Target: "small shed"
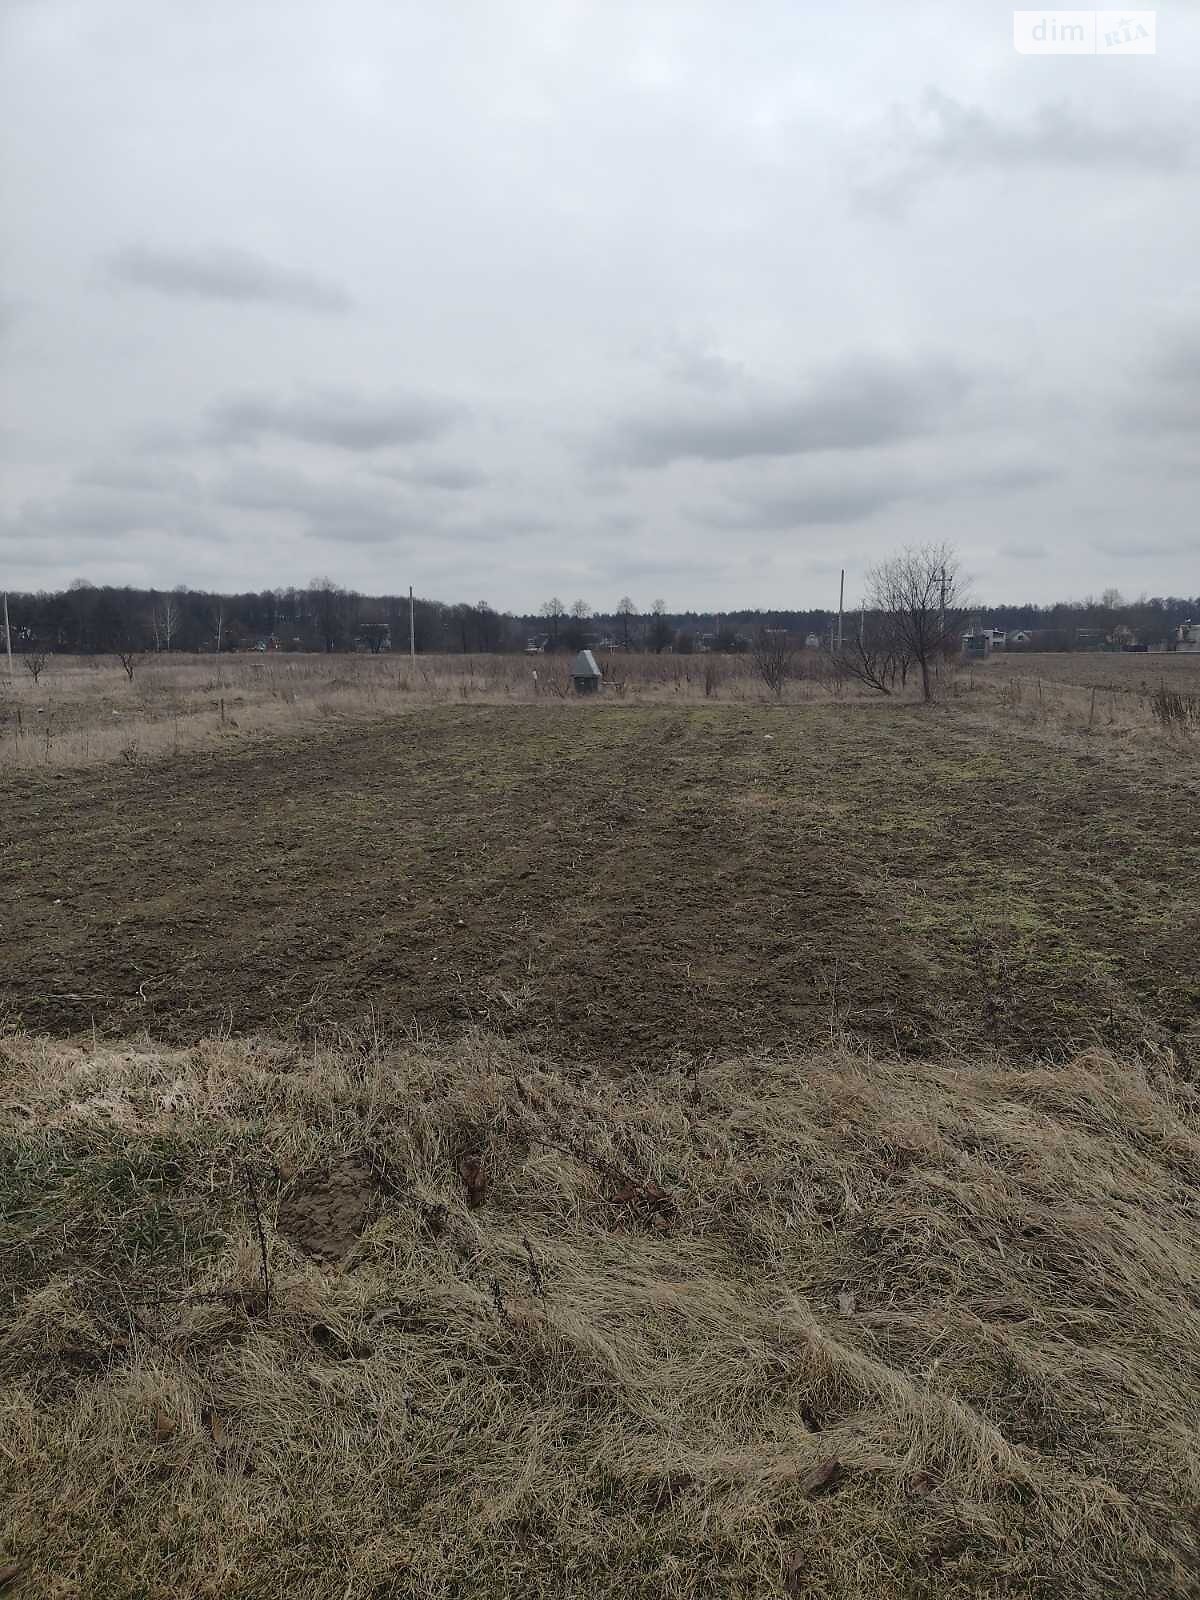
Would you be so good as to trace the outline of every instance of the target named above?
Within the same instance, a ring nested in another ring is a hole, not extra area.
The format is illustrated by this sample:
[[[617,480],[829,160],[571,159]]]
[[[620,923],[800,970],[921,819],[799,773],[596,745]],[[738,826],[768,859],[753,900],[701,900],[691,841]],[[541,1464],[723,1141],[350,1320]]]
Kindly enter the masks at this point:
[[[589,693],[598,691],[602,678],[602,674],[591,649],[582,649],[576,656],[572,666],[572,676],[576,693]]]
[[[986,631],[967,633],[962,636],[962,657],[964,661],[984,660],[991,654],[991,643],[990,634]]]

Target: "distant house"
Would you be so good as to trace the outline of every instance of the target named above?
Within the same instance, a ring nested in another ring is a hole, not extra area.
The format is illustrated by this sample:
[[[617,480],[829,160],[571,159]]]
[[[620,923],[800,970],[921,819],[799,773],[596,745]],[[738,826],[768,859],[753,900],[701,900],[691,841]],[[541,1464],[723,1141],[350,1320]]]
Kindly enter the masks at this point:
[[[999,650],[1006,648],[1007,638],[1006,630],[995,628],[985,628],[980,631],[987,637],[990,651]]]
[[[1029,648],[1033,642],[1033,634],[1031,630],[1025,629],[1018,629],[1007,632],[1006,648]]]
[[[991,654],[991,630],[981,630],[967,633],[962,636],[961,647],[962,657],[964,661],[984,660]]]
[[[1200,653],[1200,623],[1189,621],[1178,626],[1172,648],[1179,653]]]
[[[808,633],[805,638],[805,649],[817,650],[821,648],[821,641],[819,636],[815,633]]]
[[[536,654],[545,653],[550,641],[549,635],[539,635],[529,637],[525,648],[525,654]]]

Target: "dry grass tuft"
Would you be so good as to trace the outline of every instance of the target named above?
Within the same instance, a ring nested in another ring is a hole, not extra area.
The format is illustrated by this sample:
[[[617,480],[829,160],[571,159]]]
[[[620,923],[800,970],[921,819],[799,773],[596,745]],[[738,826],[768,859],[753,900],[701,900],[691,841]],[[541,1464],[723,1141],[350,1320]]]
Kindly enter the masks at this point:
[[[70,1047],[17,1037],[0,1050],[4,1307],[0,1330],[0,1567],[20,1565],[14,1591],[48,1597],[589,1596],[1194,1596],[1200,1560],[1200,1099],[1163,1056],[1121,1063],[1100,1053],[1039,1070],[873,1061],[837,1049],[821,1057],[735,1061],[653,1078],[558,1073],[514,1047],[477,1034],[449,1051],[348,1040],[305,1051],[259,1041],[220,1041],[186,1051]]]

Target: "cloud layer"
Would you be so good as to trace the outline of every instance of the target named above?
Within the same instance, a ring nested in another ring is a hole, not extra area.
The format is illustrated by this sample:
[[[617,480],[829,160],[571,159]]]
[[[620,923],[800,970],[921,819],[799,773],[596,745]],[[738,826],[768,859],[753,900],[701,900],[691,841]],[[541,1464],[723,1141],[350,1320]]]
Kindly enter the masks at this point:
[[[130,246],[113,254],[106,263],[110,277],[116,284],[152,291],[172,297],[275,306],[326,313],[347,311],[351,305],[350,295],[337,284],[309,273],[280,267],[247,252],[230,248],[212,248],[194,251],[169,251]]]
[[[1194,434],[1200,419],[1200,295],[1196,290],[1199,12],[1177,8],[1153,58],[1025,58],[1013,52],[1008,14],[934,0],[901,26],[883,0],[855,0],[820,17],[783,0],[763,0],[751,19],[733,0],[564,6],[557,0],[497,0],[471,7],[397,7],[388,0],[261,0],[166,8],[153,29],[123,0],[0,6],[0,178],[12,227],[0,317],[0,578],[13,587],[107,580],[259,587],[325,571],[356,588],[406,588],[526,610],[553,593],[583,593],[595,606],[662,594],[677,608],[820,603],[843,565],[850,585],[888,549],[924,538],[957,542],[983,593],[1041,599],[1108,587],[1194,593],[1200,550]]]

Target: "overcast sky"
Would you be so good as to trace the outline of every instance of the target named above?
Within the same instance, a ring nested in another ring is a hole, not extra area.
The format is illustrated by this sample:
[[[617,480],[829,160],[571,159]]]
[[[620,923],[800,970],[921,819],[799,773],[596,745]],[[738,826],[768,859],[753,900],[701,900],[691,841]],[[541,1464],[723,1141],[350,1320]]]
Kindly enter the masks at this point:
[[[981,595],[998,600],[1200,592],[1200,111],[1200,5],[1160,11],[1155,57],[1019,56],[1009,8],[972,1],[809,5],[793,0],[8,0],[0,0],[0,168],[7,254],[0,303],[0,584],[52,589],[72,580],[239,589],[331,578],[364,591],[406,591],[527,611],[553,593],[610,610],[622,594],[679,608],[834,604],[841,565],[852,597],[872,560],[907,542],[953,540]]]

